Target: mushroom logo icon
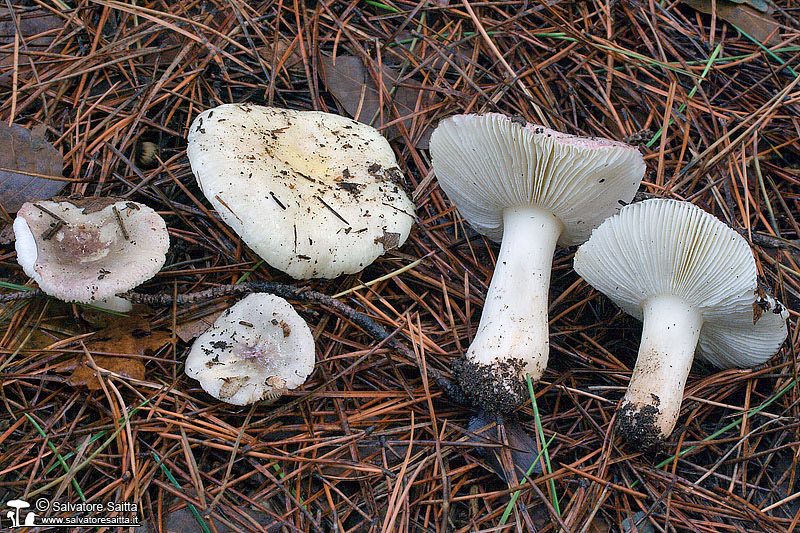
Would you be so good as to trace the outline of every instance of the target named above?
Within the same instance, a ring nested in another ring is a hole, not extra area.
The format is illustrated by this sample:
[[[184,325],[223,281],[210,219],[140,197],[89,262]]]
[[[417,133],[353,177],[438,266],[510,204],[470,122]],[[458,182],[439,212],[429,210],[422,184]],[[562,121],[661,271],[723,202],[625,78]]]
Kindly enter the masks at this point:
[[[5,504],[15,510],[13,511],[7,511],[6,516],[11,520],[11,528],[16,528],[26,526],[33,526],[35,519],[35,513],[29,511],[25,517],[24,523],[20,523],[20,509],[24,509],[30,507],[30,505],[27,501],[21,500],[11,500]]]

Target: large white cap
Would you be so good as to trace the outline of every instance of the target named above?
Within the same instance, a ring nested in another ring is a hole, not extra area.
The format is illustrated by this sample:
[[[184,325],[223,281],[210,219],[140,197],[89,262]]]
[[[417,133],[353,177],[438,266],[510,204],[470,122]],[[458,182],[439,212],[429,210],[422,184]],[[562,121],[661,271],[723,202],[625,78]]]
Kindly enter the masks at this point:
[[[17,258],[25,273],[36,281],[43,292],[65,301],[96,304],[103,307],[126,311],[131,305],[115,295],[125,292],[153,277],[163,267],[169,245],[169,237],[164,219],[148,206],[118,198],[83,198],[77,197],[25,203],[18,212],[13,226],[15,230]]]
[[[330,278],[362,270],[387,250],[398,247],[405,242],[414,219],[414,206],[398,182],[402,176],[389,143],[373,128],[344,117],[315,111],[298,111],[242,104],[226,104],[199,114],[189,129],[187,153],[201,189],[225,222],[231,226],[251,248],[271,265],[298,279],[317,277]]]
[[[574,261],[575,271],[597,289],[605,294],[630,315],[642,320],[644,303],[653,296],[674,295],[699,311],[703,321],[698,342],[698,354],[721,368],[752,366],[764,362],[777,352],[787,335],[786,321],[788,313],[784,306],[767,295],[758,287],[756,266],[750,247],[744,238],[716,218],[690,203],[665,199],[653,199],[628,205],[596,229],[589,240],[577,250]]]
[[[209,329],[196,339],[186,360],[185,374],[199,381],[203,389],[214,397],[230,404],[244,405],[263,400],[274,400],[288,390],[301,386],[313,370],[315,361],[314,341],[309,327],[286,300],[274,295],[259,293],[249,295],[224,312]]]
[[[523,123],[501,114],[490,113],[483,115],[456,115],[441,121],[431,137],[430,148],[439,184],[464,218],[479,232],[496,241],[501,240],[503,233],[503,210],[511,207],[534,206],[553,213],[565,225],[558,242],[563,246],[578,244],[588,239],[592,229],[633,199],[645,171],[643,159],[637,148],[608,139],[579,137],[565,134],[539,126]]]

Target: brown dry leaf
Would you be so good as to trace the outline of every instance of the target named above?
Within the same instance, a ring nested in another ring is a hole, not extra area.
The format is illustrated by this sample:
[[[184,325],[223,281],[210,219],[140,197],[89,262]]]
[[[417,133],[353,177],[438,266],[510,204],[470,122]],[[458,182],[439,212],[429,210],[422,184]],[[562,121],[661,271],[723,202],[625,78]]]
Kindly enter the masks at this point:
[[[30,10],[16,9],[13,13],[18,19],[20,35],[19,52],[18,60],[20,65],[24,66],[29,64],[31,60],[35,62],[40,57],[36,54],[30,54],[26,52],[38,52],[43,51],[49,47],[55,38],[56,30],[64,27],[64,20],[48,11],[43,9],[36,9]],[[0,55],[0,66],[5,67],[13,65],[13,51],[16,29],[12,16],[7,7],[1,7],[0,12],[0,43],[8,51]],[[10,69],[3,69],[0,79],[0,85],[10,86],[12,78],[12,73]]]
[[[770,14],[760,12],[749,6],[725,0],[716,0],[715,2],[717,16],[735,26],[763,44],[769,46],[779,43],[781,39],[779,33],[780,25]],[[703,13],[713,14],[712,0],[683,0],[687,5]]]
[[[293,40],[285,37],[280,36],[276,42],[270,42],[266,45],[258,48],[259,53],[267,65],[279,65],[283,61],[282,67],[290,71],[298,71],[303,70],[303,59],[300,53],[300,48],[298,44],[293,44]]]
[[[142,318],[132,318],[98,332],[95,337],[85,343],[98,367],[138,380],[143,380],[145,376],[145,367],[140,357],[125,357],[125,355],[151,355],[171,341],[171,335],[163,331],[152,331],[147,321]],[[92,390],[99,390],[101,386],[95,370],[91,367],[87,357],[82,357],[79,361],[60,366],[59,371],[73,371],[67,380],[72,386],[85,386]],[[116,354],[114,355],[98,355],[100,354]]]
[[[164,517],[163,530],[160,526],[156,529],[148,519],[143,522],[142,533],[153,533],[157,531],[163,533],[183,533],[201,530],[197,519],[189,509],[185,507],[179,510],[170,512]],[[250,522],[259,524],[264,531],[278,531],[279,527],[275,519],[269,514],[252,509],[244,508],[237,508],[237,514],[249,517]],[[212,517],[204,518],[204,524],[213,524],[213,530],[219,533],[233,533],[240,530],[231,529],[226,523]]]
[[[612,530],[609,524],[601,517],[595,517],[592,521],[590,526],[589,533],[611,533]]]
[[[182,50],[188,43],[184,42],[181,35],[170,32],[165,32],[158,35],[154,41],[147,45],[151,47],[155,47],[156,51],[144,55],[142,61],[146,64],[153,64],[157,61],[162,66],[171,64],[173,60],[177,57]]]
[[[0,145],[3,149],[0,153],[0,205],[6,212],[14,213],[27,201],[48,198],[58,193],[64,186],[65,182],[45,178],[41,176],[61,176],[63,159],[60,153],[44,139],[44,132],[36,129],[32,131],[19,125],[0,123]],[[27,171],[37,175],[30,175]]]
[[[771,1],[763,0],[730,0],[738,5],[743,3],[748,5],[759,11],[766,13],[771,13],[775,10]]]
[[[327,88],[349,115],[360,122],[369,124],[378,112],[381,101],[377,86],[360,58],[352,56],[339,56],[335,58],[322,56]],[[393,104],[400,116],[395,116],[385,98],[384,121],[389,122],[393,119],[412,115],[416,107],[418,98],[422,92],[422,107],[427,107],[438,100],[437,95],[422,89],[399,85],[394,94]],[[420,118],[417,119],[417,131],[412,131],[413,118],[407,118],[402,122],[416,140],[415,144],[418,148],[427,149],[433,125]],[[398,82],[398,72],[384,65],[382,71],[382,84],[390,91]],[[397,128],[391,127],[384,133],[389,139],[398,135]]]
[[[152,331],[147,321],[141,318],[131,318],[126,322],[120,323],[97,333],[94,338],[86,343],[88,349],[92,352],[126,355],[150,355],[171,341],[171,335],[164,331]]]
[[[64,26],[64,21],[59,17],[44,9],[22,10],[24,9],[14,10],[14,16],[18,17],[19,30],[28,47],[47,47],[54,39],[54,35],[41,35]],[[7,7],[0,7],[0,45],[13,44],[16,31],[16,25]]]
[[[477,443],[490,444],[498,444],[503,443],[497,426],[502,423],[513,463],[517,471],[517,479],[523,479],[521,472],[527,472],[536,460],[539,454],[537,444],[517,421],[510,417],[506,418],[501,415],[494,415],[483,412],[471,419],[468,426],[468,430],[476,435],[470,438]],[[479,453],[488,461],[489,465],[496,474],[508,482],[500,455],[504,449],[499,447],[476,446]],[[531,473],[536,474],[542,473],[541,464],[537,462]]]
[[[189,342],[200,335],[208,329],[225,310],[220,310],[218,311],[200,318],[176,325],[175,330],[176,335],[184,342],[188,343]]]
[[[2,222],[0,225],[0,245],[6,245],[10,244],[15,241],[15,235],[13,231],[13,226],[11,222]]]
[[[93,356],[94,361],[99,368],[113,372],[126,377],[138,380],[144,380],[145,376],[145,367],[141,360],[127,357],[101,356]],[[88,359],[84,358],[77,365],[67,380],[73,387],[79,387],[84,386],[91,390],[100,390],[102,387],[96,371],[90,365]]]

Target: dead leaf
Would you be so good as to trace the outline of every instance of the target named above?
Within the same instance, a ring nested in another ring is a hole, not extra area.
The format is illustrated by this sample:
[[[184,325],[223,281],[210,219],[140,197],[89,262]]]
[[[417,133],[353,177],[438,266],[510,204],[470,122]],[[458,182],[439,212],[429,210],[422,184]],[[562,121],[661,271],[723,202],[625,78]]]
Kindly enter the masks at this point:
[[[750,6],[759,11],[766,13],[772,13],[774,10],[772,3],[765,0],[730,0],[737,4],[746,4]]]
[[[612,529],[610,525],[600,516],[596,516],[592,519],[589,531],[588,529],[589,533],[611,533]]]
[[[503,426],[504,431],[513,464],[517,471],[517,479],[523,479],[521,472],[527,472],[537,459],[539,452],[536,443],[519,423],[512,418],[506,418],[501,415],[494,415],[483,412],[473,417],[469,422],[468,430],[476,435],[472,439],[477,444],[476,449],[488,462],[493,471],[504,480],[509,481],[506,477],[506,471],[501,460],[501,454],[504,448],[483,446],[479,444],[503,444],[499,431],[499,425]],[[537,461],[531,473],[536,474],[542,473],[541,464]]]
[[[144,380],[145,376],[145,367],[141,360],[127,357],[101,356],[92,356],[96,364],[99,368],[133,379],[140,380]],[[83,358],[74,369],[72,373],[66,380],[74,387],[87,387],[90,391],[103,389],[96,370],[90,366],[88,358]]]
[[[202,530],[196,517],[187,507],[167,513],[163,518],[164,522],[163,527],[153,527],[153,523],[146,519],[142,525],[143,533],[183,533]],[[236,508],[236,514],[248,517],[250,519],[238,519],[245,523],[257,523],[262,530],[270,532],[280,531],[280,524],[270,515],[264,512],[243,507]],[[230,521],[225,522],[210,516],[203,518],[204,524],[213,524],[213,530],[219,533],[233,533],[241,530],[236,530],[229,527]]]
[[[218,311],[200,318],[176,325],[175,330],[176,335],[184,342],[188,343],[189,342],[200,335],[208,329],[225,310],[220,310]]]
[[[27,46],[40,47],[47,47],[54,39],[54,35],[41,35],[64,26],[64,21],[50,11],[43,9],[36,9],[30,10],[16,9],[12,14],[18,18],[19,31]],[[0,44],[13,44],[17,27],[7,7],[0,7]]]
[[[324,67],[326,84],[327,88],[349,115],[360,122],[369,124],[379,111],[381,99],[376,85],[361,59],[353,56],[339,56],[334,59],[323,55],[322,60]],[[394,119],[412,115],[416,107],[418,98],[422,92],[421,107],[427,107],[439,100],[435,94],[420,88],[403,85],[397,87],[391,102],[398,112],[394,113],[385,98],[384,114],[383,118],[384,122],[390,122]],[[426,150],[433,127],[424,117],[418,117],[416,130],[412,131],[413,118],[406,118],[403,123],[415,140],[415,146]],[[398,72],[384,65],[382,71],[382,83],[389,93],[398,82]],[[390,139],[399,134],[397,128],[391,126],[384,134]],[[372,125],[380,126],[380,115]]]
[[[157,62],[161,65],[169,65],[189,43],[183,41],[181,35],[171,32],[162,32],[154,36],[152,43],[147,41],[146,45],[155,49],[155,51],[144,55],[142,59],[143,63],[150,65]]]
[[[19,54],[18,61],[21,66],[27,66],[31,60],[35,62],[40,56],[27,52],[37,52],[46,50],[55,39],[56,30],[64,27],[64,20],[48,11],[43,9],[24,10],[18,9],[13,11],[13,15],[18,18],[18,22],[20,34]],[[3,6],[0,10],[0,45],[13,45],[17,26],[12,18],[11,12]],[[5,53],[0,56],[0,66],[12,66],[14,61],[13,53]],[[8,71],[0,75],[0,85],[9,86],[12,79],[12,73]]]
[[[150,355],[171,341],[171,335],[164,331],[152,331],[147,321],[141,318],[129,318],[127,321],[100,331],[90,340],[85,344],[91,352],[127,355]]]
[[[3,149],[0,153],[0,205],[6,212],[15,213],[24,202],[52,197],[64,187],[65,182],[45,178],[41,176],[61,176],[63,159],[60,153],[44,139],[43,132],[29,130],[19,125],[0,123],[0,145]]]
[[[654,529],[652,523],[647,518],[647,514],[640,511],[635,513],[630,518],[625,518],[622,522],[622,533],[654,533]]]
[[[282,36],[275,42],[270,41],[267,45],[258,48],[259,53],[267,65],[281,65],[282,61],[282,67],[290,71],[298,71],[303,70],[303,59],[300,50],[300,46],[291,39]]]
[[[747,5],[743,5],[727,0],[717,0],[712,4],[712,0],[683,0],[687,5],[703,13],[713,14],[712,5],[716,6],[716,16],[732,24],[766,46],[777,44],[781,41],[779,33],[780,25],[769,13],[762,13]]]
[[[163,331],[152,331],[148,322],[142,317],[127,319],[96,333],[94,337],[84,342],[98,367],[134,379],[141,380],[145,379],[145,367],[141,357],[125,357],[129,355],[143,356],[152,354],[171,341],[171,335]],[[67,380],[73,386],[84,386],[91,390],[99,390],[101,386],[96,370],[91,366],[87,356],[82,356],[79,360],[60,365],[57,370],[62,372],[73,371]]]
[[[2,222],[0,225],[0,245],[7,245],[13,243],[15,240],[15,235],[13,231],[13,224],[10,222]]]

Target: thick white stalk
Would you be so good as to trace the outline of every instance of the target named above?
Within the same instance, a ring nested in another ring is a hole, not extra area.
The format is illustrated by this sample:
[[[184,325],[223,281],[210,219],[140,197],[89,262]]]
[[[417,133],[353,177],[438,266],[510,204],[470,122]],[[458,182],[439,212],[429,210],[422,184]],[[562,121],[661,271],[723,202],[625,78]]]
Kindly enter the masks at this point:
[[[692,363],[698,339],[703,323],[703,318],[697,309],[680,298],[670,295],[660,295],[648,299],[643,306],[643,333],[636,364],[618,416],[621,431],[628,440],[645,447],[653,445],[670,435],[678,418],[685,385]]]
[[[506,410],[516,407],[525,397],[524,377],[529,374],[534,381],[538,380],[546,366],[549,352],[548,311],[548,296],[553,254],[563,226],[559,219],[548,211],[533,207],[517,207],[504,210],[504,222],[503,239],[495,270],[488,291],[477,334],[466,355],[466,368],[458,377],[463,389],[480,404],[496,410]]]
[[[114,312],[127,313],[132,310],[132,304],[128,300],[116,295],[103,300],[94,300],[88,304],[101,309],[105,309]]]

